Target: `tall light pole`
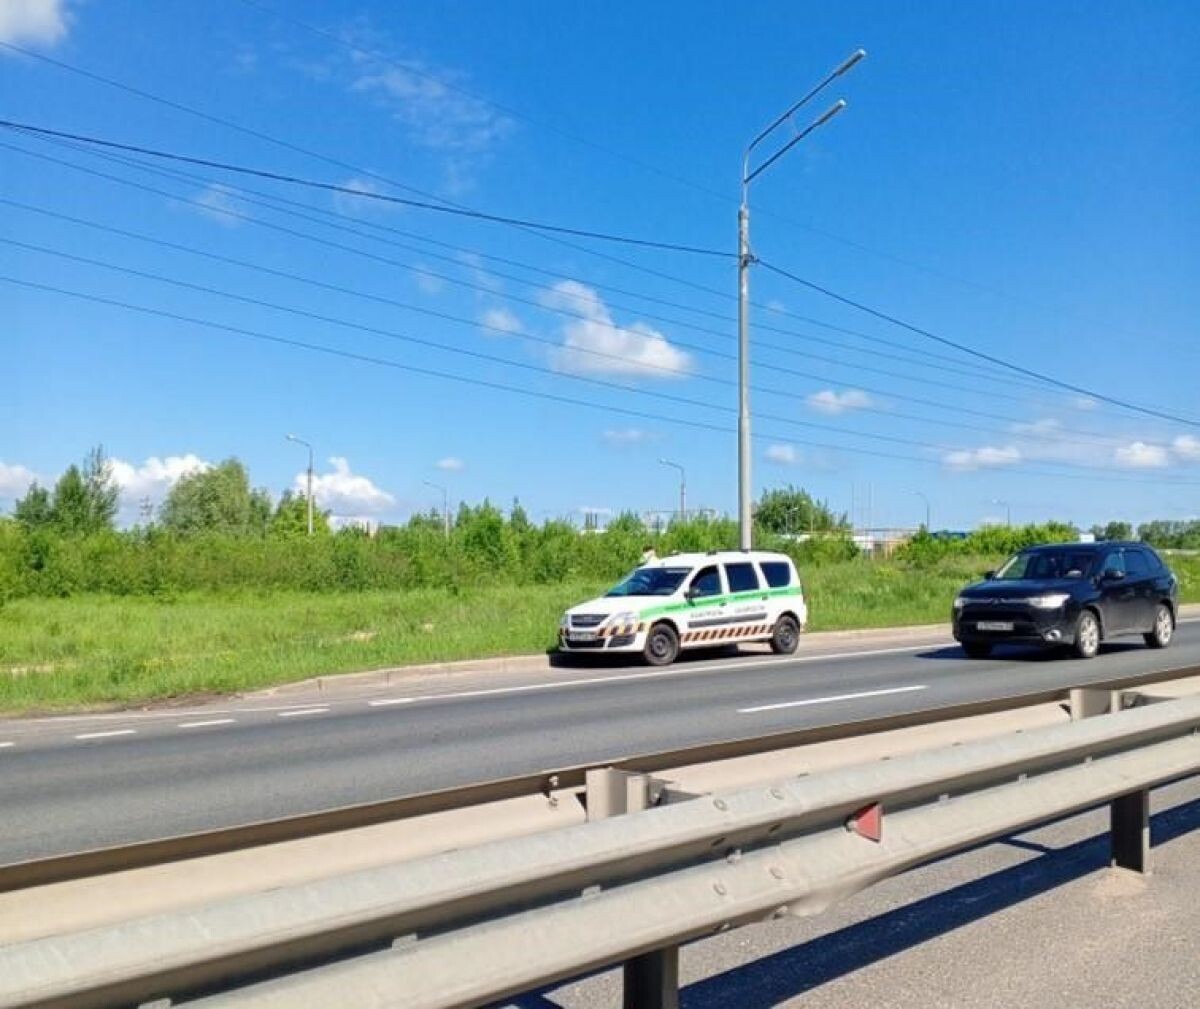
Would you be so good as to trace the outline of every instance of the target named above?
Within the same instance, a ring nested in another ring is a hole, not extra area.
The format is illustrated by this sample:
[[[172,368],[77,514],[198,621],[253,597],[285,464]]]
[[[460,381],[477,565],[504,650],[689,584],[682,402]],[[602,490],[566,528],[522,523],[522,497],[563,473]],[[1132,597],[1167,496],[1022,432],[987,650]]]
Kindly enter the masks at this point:
[[[1011,507],[1009,502],[998,499],[992,499],[991,503],[998,506],[1002,506],[1005,508],[1006,516],[1006,525],[1011,527]]]
[[[686,474],[683,466],[675,462],[661,457],[658,461],[662,465],[676,469],[680,475],[680,504],[679,509],[680,519],[681,523],[686,521]]]
[[[427,481],[423,481],[424,485],[441,492],[443,501],[442,510],[443,519],[444,537],[449,540],[450,532],[450,521],[448,509],[448,491],[444,486]]]
[[[925,505],[925,528],[926,532],[931,532],[931,511],[929,499],[922,491],[914,490],[911,492],[922,499]]]
[[[738,463],[739,537],[741,549],[748,550],[752,548],[751,477],[751,430],[749,400],[749,266],[755,261],[750,247],[748,195],[750,182],[769,167],[809,134],[821,126],[847,106],[841,98],[826,112],[803,129],[754,169],[750,169],[750,159],[757,146],[794,115],[799,109],[836,79],[847,72],[866,55],[865,50],[858,49],[753,139],[744,152],[741,181],[741,201],[738,213],[738,285],[739,369]]]
[[[313,491],[314,454],[312,445],[293,434],[287,434],[286,439],[308,448],[307,485],[307,535],[311,537],[314,532]]]

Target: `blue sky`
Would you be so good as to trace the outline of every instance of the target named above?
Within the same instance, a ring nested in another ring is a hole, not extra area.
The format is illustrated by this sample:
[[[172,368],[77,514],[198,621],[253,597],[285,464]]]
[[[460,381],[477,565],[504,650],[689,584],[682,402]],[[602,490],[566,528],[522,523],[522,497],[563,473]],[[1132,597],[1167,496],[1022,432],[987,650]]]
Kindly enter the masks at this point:
[[[1197,318],[1200,313],[1200,23],[1191,4],[986,3],[796,5],[695,3],[611,4],[256,1],[5,0],[0,40],[45,58],[0,49],[0,117],[387,194],[423,194],[496,214],[723,250],[734,250],[739,153],[758,130],[859,45],[870,55],[801,114],[801,126],[840,96],[850,105],[753,183],[752,248],[766,262],[959,342],[1103,394],[1179,416],[1173,421],[1132,413],[998,369],[827,299],[759,266],[751,278],[755,490],[794,482],[873,526],[916,525],[930,499],[935,527],[967,527],[988,519],[1093,521],[1196,516],[1200,487]],[[537,518],[597,509],[671,510],[678,477],[659,457],[685,465],[690,505],[732,511],[736,501],[735,270],[727,259],[561,238],[374,201],[48,141],[1,130],[0,274],[166,315],[0,282],[5,395],[0,400],[0,508],[8,508],[33,475],[49,481],[100,441],[117,461],[128,518],[189,468],[237,455],[274,494],[295,484],[306,457],[283,437],[292,430],[316,445],[319,501],[339,515],[397,520],[441,502],[427,482],[446,486],[452,500],[522,501]],[[248,337],[245,330],[389,362],[386,366]]]

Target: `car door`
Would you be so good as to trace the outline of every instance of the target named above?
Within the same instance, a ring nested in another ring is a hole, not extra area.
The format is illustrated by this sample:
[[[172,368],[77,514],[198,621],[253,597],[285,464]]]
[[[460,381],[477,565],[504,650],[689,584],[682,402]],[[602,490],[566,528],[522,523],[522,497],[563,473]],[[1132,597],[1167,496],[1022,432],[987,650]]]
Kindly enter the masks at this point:
[[[702,567],[696,571],[686,590],[689,607],[687,614],[688,643],[716,638],[727,622],[725,592],[720,565],[713,564]]]
[[[1156,577],[1148,557],[1141,549],[1129,548],[1123,551],[1126,573],[1127,587],[1132,594],[1131,629],[1145,632],[1152,628],[1155,612],[1155,585]]]
[[[756,566],[748,560],[724,564],[725,575],[730,597],[726,610],[731,628],[745,634],[756,625],[763,624],[764,628],[755,632],[761,634],[769,620],[768,606],[769,598]]]
[[[1106,636],[1124,633],[1136,627],[1136,613],[1137,607],[1135,595],[1126,577],[1125,562],[1123,551],[1115,548],[1106,554],[1100,567],[1099,583],[1100,603]]]

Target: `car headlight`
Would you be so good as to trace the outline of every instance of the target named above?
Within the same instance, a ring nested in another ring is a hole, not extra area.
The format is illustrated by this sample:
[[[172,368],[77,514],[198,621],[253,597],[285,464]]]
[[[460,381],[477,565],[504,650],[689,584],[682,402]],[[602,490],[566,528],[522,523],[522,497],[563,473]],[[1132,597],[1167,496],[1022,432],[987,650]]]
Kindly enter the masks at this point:
[[[560,628],[563,629],[567,628],[569,625],[569,614],[564,612],[560,619]]]
[[[631,611],[626,611],[612,615],[608,622],[611,624],[619,624],[636,622],[637,618],[637,614]]]
[[[956,612],[961,610],[969,601],[967,597],[963,596],[959,596],[954,599],[953,607]]]
[[[1026,601],[1030,606],[1040,609],[1056,609],[1062,607],[1070,597],[1068,593],[1053,593],[1040,596],[1030,597]]]

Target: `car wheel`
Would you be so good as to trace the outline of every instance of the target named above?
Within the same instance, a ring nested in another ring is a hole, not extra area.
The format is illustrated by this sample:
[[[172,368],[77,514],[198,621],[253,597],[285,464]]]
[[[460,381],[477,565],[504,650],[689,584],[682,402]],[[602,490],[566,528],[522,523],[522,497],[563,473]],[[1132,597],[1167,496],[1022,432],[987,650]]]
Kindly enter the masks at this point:
[[[1166,648],[1170,643],[1173,637],[1175,621],[1172,613],[1169,607],[1163,604],[1159,604],[1156,611],[1154,626],[1152,631],[1144,635],[1145,643],[1152,648]]]
[[[1101,635],[1099,622],[1094,612],[1085,609],[1078,618],[1072,650],[1076,657],[1087,659],[1093,658],[1098,653]]]
[[[968,657],[978,659],[987,657],[991,654],[992,648],[992,644],[985,642],[967,642],[962,645],[964,652]]]
[[[798,623],[791,615],[786,614],[777,619],[770,641],[770,647],[775,654],[789,655],[795,653],[798,646],[800,631]]]
[[[654,624],[650,631],[643,652],[644,659],[648,664],[656,666],[665,666],[671,664],[678,655],[680,648],[678,635],[670,624],[664,623]]]

